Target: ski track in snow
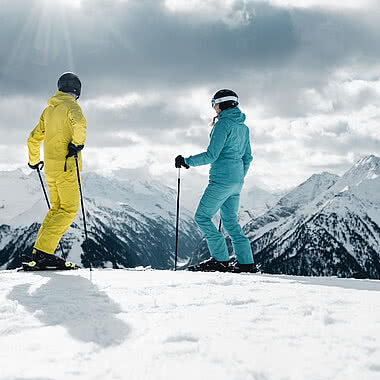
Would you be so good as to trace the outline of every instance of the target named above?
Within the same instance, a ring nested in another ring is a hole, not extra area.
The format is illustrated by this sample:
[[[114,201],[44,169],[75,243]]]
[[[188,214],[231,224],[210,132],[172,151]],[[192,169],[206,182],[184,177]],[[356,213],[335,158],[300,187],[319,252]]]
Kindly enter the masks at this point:
[[[91,282],[88,269],[72,272],[17,273],[13,271],[0,271],[0,380],[94,379],[167,380],[173,379],[259,380],[313,379],[380,380],[380,281],[264,275],[247,275],[161,271],[115,270],[94,270]]]

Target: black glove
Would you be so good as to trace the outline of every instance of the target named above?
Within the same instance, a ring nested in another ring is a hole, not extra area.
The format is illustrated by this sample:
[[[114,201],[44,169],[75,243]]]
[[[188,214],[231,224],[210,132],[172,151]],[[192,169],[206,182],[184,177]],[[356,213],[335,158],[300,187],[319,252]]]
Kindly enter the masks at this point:
[[[181,155],[180,155],[175,158],[175,167],[177,168],[181,168],[182,166],[186,168],[187,169],[188,169],[191,167],[185,163],[185,160],[183,156]]]
[[[42,170],[44,166],[44,162],[42,161],[40,161],[40,162],[34,165],[30,165],[32,164],[28,163],[29,168],[34,169],[32,170],[36,170],[38,169]]]
[[[70,142],[68,146],[68,153],[66,157],[67,158],[77,155],[84,147],[84,145],[75,145]]]

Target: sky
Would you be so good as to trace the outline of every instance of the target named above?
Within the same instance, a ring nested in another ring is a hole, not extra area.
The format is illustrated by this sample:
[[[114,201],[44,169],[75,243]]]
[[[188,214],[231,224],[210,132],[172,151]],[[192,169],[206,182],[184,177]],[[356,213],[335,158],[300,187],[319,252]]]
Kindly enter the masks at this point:
[[[49,97],[54,94],[58,77],[65,71],[74,71],[82,80],[82,94],[79,101],[88,123],[86,144],[84,152],[85,171],[124,173],[131,169],[146,173],[169,185],[175,184],[177,173],[174,167],[174,159],[179,153],[186,157],[206,150],[210,131],[209,122],[214,113],[210,103],[213,94],[223,87],[238,92],[241,110],[247,115],[246,123],[250,129],[254,161],[247,177],[247,184],[276,190],[290,188],[304,181],[313,174],[327,171],[340,175],[366,154],[380,155],[380,29],[378,25],[380,14],[380,2],[370,0],[333,1],[328,0],[98,0],[0,0],[0,164],[0,170],[26,168],[27,160],[26,138],[37,123]],[[197,190],[207,182],[208,166],[182,171],[188,186]]]

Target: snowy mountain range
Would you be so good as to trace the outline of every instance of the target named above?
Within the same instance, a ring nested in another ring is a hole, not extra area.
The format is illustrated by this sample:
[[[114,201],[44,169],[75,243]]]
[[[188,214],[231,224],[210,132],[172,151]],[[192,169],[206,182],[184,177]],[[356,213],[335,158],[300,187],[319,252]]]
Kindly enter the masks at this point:
[[[83,175],[82,179],[89,238],[84,246],[82,211],[62,239],[65,255],[69,254],[70,260],[85,265],[91,264],[96,267],[121,267],[150,266],[163,269],[172,267],[175,244],[176,191],[152,180],[136,179],[132,181],[124,181],[91,173]],[[22,255],[29,253],[47,208],[37,173],[33,172],[28,175],[19,170],[0,173],[0,267],[10,269],[20,265]],[[201,238],[193,219],[193,214],[184,208],[181,208],[179,260],[185,261]]]
[[[270,211],[248,223],[244,229],[251,241],[256,260],[261,263],[265,272],[278,273],[327,276],[380,278],[380,157],[368,156],[359,161],[341,177],[326,173],[314,176],[285,196]]]
[[[372,155],[360,160],[341,177],[327,172],[312,175],[309,179],[282,197],[275,205],[262,215],[254,218],[243,227],[250,240],[256,263],[261,263],[263,271],[271,273],[324,276],[357,277],[380,279],[380,158]],[[192,262],[197,262],[210,256],[205,242],[199,245]],[[229,242],[231,253],[232,248]]]
[[[69,260],[86,265],[90,263],[96,267],[133,267],[141,265],[164,269],[172,267],[175,241],[176,191],[163,185],[145,173],[140,173],[133,170],[126,170],[119,176],[107,176],[84,172],[82,180],[89,236],[89,240],[84,246],[83,225],[81,210],[75,222],[62,239],[65,256],[69,255]],[[33,172],[27,175],[21,170],[0,172],[0,268],[14,268],[20,265],[22,255],[29,253],[40,225],[47,211],[47,207],[37,173]],[[195,205],[182,202],[180,215],[179,256],[180,263],[186,263],[192,256],[201,239],[200,233],[193,220],[194,210],[186,209]],[[242,224],[263,213],[275,203],[279,196],[255,187],[248,190],[242,194],[242,204],[239,211],[239,218]],[[197,190],[201,194],[203,189]]]
[[[242,196],[239,218],[251,243],[256,262],[260,263],[265,272],[304,275],[380,278],[380,157],[368,156],[359,161],[341,177],[327,172],[313,175],[306,181],[281,197],[257,188],[248,189]],[[71,260],[87,265],[91,262],[94,267],[112,267],[117,268],[143,266],[165,269],[172,267],[175,241],[175,219],[176,191],[151,179],[137,178],[133,180],[124,180],[89,173],[82,176],[89,236],[89,241],[83,246],[83,223],[80,211],[75,222],[62,239],[64,250]],[[24,174],[21,170],[0,173],[0,268],[14,268],[19,266],[22,254],[29,253],[47,208],[36,173]],[[193,220],[193,212],[181,206],[179,258],[181,265],[198,262],[209,256],[207,246]]]

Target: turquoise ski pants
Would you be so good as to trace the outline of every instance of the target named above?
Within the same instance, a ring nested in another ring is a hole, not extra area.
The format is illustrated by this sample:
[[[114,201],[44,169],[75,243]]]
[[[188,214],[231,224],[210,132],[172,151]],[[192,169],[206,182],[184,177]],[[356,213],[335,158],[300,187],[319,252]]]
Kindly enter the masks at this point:
[[[225,261],[229,260],[229,256],[225,238],[218,230],[212,220],[213,216],[220,210],[223,228],[231,238],[236,257],[239,263],[244,264],[249,264],[253,263],[253,258],[250,243],[239,225],[237,215],[239,206],[240,194],[243,184],[239,183],[233,184],[226,184],[210,182],[201,199],[195,215],[195,220],[206,240],[212,257],[219,261]]]

